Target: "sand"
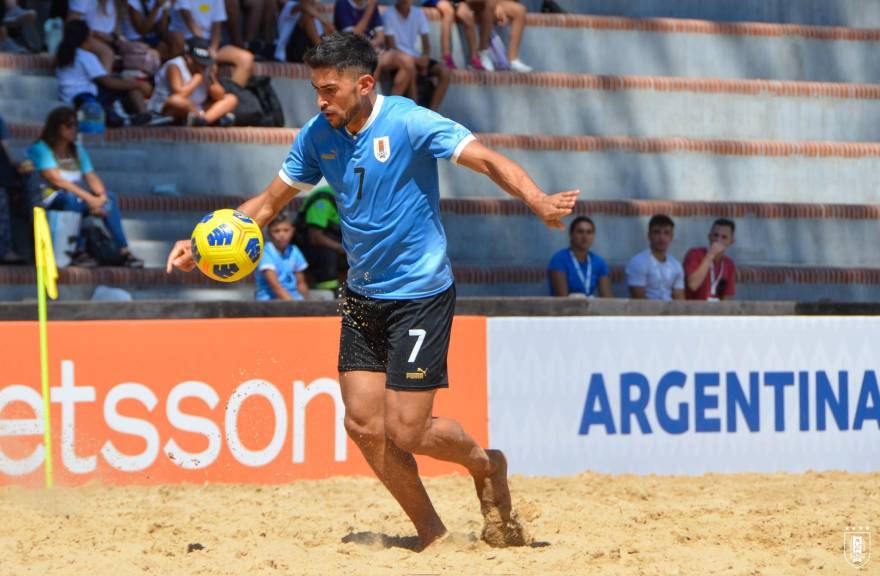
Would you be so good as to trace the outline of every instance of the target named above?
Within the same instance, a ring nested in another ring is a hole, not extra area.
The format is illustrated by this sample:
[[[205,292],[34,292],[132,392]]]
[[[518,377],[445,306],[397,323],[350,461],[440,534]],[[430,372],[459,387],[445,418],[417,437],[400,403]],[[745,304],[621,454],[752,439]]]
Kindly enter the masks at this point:
[[[477,540],[482,523],[471,480],[460,475],[430,479],[425,483],[451,533],[445,540],[419,554],[412,527],[378,482],[371,478],[337,478],[278,486],[231,485],[140,487],[87,486],[46,491],[0,486],[0,575],[111,575],[146,574],[179,575],[314,574],[318,575],[421,574],[490,575],[548,574],[661,575],[740,574],[745,575],[880,574],[880,474],[810,473],[802,475],[711,475],[690,478],[614,476],[587,474],[565,478],[511,478],[514,501],[536,542],[528,548],[494,549]],[[844,528],[874,523],[874,558],[859,572],[847,564],[842,553]]]

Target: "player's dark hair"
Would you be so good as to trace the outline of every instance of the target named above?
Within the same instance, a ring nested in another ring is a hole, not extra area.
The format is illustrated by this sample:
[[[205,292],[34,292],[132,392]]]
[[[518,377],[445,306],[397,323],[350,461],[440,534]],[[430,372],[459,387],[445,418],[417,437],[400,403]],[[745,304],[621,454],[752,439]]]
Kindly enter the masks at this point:
[[[279,224],[286,223],[293,225],[294,223],[292,218],[288,211],[282,211],[269,223],[269,227]]]
[[[349,32],[336,32],[323,36],[319,44],[309,49],[305,54],[303,60],[311,69],[324,68],[333,68],[340,72],[347,69],[354,69],[364,74],[373,74],[378,64],[378,55],[369,40],[364,36]]]
[[[714,221],[712,225],[713,229],[716,226],[725,226],[731,228],[731,235],[735,234],[736,225],[735,227],[735,222],[729,219],[725,218],[719,218]]]
[[[657,227],[667,227],[674,228],[674,223],[672,219],[667,215],[663,214],[657,214],[652,217],[649,222],[648,229],[649,231]]]
[[[588,223],[592,226],[594,231],[596,230],[596,226],[591,218],[587,216],[578,216],[570,223],[569,230],[569,235],[573,234],[574,231],[578,224],[584,222]]]

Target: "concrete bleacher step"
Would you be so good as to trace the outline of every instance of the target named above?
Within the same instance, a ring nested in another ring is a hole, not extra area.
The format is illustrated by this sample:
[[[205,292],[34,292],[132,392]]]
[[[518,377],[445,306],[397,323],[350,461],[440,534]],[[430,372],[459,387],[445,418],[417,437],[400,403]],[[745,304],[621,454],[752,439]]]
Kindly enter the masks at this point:
[[[880,6],[877,2],[860,0],[674,0],[555,0],[567,12],[642,18],[649,17],[691,18],[720,21],[749,21],[854,27],[880,27]],[[532,11],[540,8],[541,0],[524,0]]]
[[[656,137],[798,140],[864,141],[880,140],[880,85],[703,78],[674,78],[651,76],[604,76],[548,73],[518,74],[457,71],[440,112],[479,132],[495,131],[512,134],[535,134]],[[54,99],[57,89],[54,76],[25,74],[19,84],[14,70],[0,70],[0,113],[8,122],[39,123],[58,102]],[[317,112],[306,66],[261,62],[255,71],[270,75],[284,109],[287,126],[301,126]],[[18,63],[23,66],[33,63],[33,58]]]
[[[670,252],[680,260],[688,248],[707,244],[708,230],[715,218],[727,217],[737,221],[737,242],[731,253],[741,264],[767,266],[801,265],[812,266],[880,267],[880,257],[863,247],[876,245],[880,239],[880,205],[813,204],[582,200],[574,213],[591,216],[597,224],[597,234],[593,250],[613,265],[624,265],[630,256],[645,248],[646,223],[652,214],[667,213],[677,222],[676,239]],[[540,267],[546,265],[550,255],[567,244],[567,234],[548,229],[518,200],[442,199],[441,215],[448,238],[448,250],[454,265],[472,267]],[[237,206],[242,198],[220,197],[191,198],[121,197],[120,202],[126,232],[131,240],[132,250],[150,266],[162,266],[174,240],[188,237],[194,225],[203,214],[216,209]]]
[[[518,161],[546,191],[581,188],[586,198],[625,199],[664,199],[682,201],[785,202],[874,204],[880,201],[875,182],[880,169],[880,143],[747,141],[674,138],[655,138],[478,134],[481,141]],[[97,171],[118,194],[148,195],[156,184],[174,184],[180,194],[247,196],[260,191],[277,173],[297,132],[289,129],[197,128],[126,128],[108,132],[105,144],[88,147]],[[505,193],[485,177],[443,161],[439,165],[442,197],[506,197]],[[18,153],[39,134],[39,126],[12,125],[13,144]]]
[[[59,291],[61,300],[77,300],[90,299],[97,285],[121,287],[137,299],[222,300],[253,300],[253,276],[240,282],[226,285],[209,280],[197,272],[186,274],[175,271],[169,276],[160,267],[135,270],[120,268],[91,269],[67,268],[60,272]],[[737,299],[789,300],[808,301],[826,300],[841,301],[876,301],[880,294],[880,268],[768,267],[739,267]],[[463,296],[528,296],[547,295],[548,288],[545,269],[541,267],[454,267],[458,295]],[[0,267],[0,300],[33,300],[36,294],[34,269],[26,267]],[[627,297],[622,267],[612,267],[611,276],[615,297]]]
[[[880,139],[880,85],[820,83],[755,80],[727,80],[711,78],[672,78],[641,76],[606,76],[542,73],[527,74],[457,71],[440,112],[477,132],[491,131],[515,134],[535,134],[661,137],[800,140],[867,141]],[[286,124],[300,127],[315,115],[314,92],[305,66],[265,64],[261,68],[273,76],[273,85],[285,110]]]
[[[530,14],[520,52],[522,59],[539,71],[571,72],[575,73],[744,79],[755,78],[785,80],[874,83],[880,81],[880,71],[873,63],[880,39],[880,31],[836,26],[812,26],[750,22],[733,22],[672,18],[633,18],[596,15],[556,15]],[[439,23],[432,26],[432,46],[439,46]],[[462,46],[460,33],[453,42],[456,47]]]

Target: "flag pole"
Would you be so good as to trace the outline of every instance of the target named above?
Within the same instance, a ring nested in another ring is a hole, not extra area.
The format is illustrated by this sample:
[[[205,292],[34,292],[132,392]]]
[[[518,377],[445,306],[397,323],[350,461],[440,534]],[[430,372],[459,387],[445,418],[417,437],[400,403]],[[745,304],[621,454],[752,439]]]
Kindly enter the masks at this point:
[[[50,398],[47,326],[46,278],[48,260],[54,260],[54,255],[47,259],[46,249],[52,250],[51,238],[48,234],[48,225],[43,208],[34,207],[35,244],[38,300],[38,313],[40,356],[41,381],[43,408],[44,443],[45,463],[44,467],[45,477],[45,486],[50,490],[53,486],[53,477],[51,435]]]

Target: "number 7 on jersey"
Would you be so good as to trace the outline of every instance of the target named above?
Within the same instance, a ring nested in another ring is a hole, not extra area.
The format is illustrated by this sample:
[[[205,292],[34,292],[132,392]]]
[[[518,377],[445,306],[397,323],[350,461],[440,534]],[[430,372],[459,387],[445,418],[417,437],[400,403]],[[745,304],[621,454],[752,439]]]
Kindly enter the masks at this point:
[[[357,198],[358,200],[362,199],[363,195],[363,186],[365,170],[363,167],[355,167],[354,172],[359,176],[358,185]]]

